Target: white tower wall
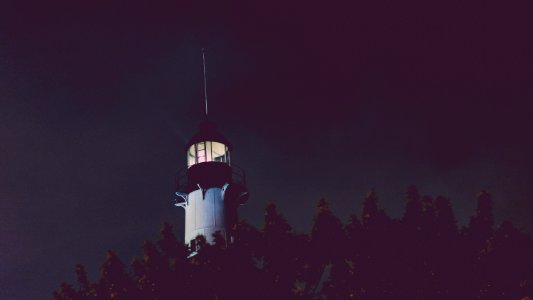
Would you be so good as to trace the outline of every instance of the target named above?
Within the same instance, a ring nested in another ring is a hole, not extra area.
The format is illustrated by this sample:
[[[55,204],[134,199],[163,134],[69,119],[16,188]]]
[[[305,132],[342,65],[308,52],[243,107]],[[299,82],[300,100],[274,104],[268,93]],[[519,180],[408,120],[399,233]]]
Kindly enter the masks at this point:
[[[201,189],[195,190],[188,194],[188,204],[185,208],[185,240],[187,243],[199,235],[203,235],[209,243],[213,243],[213,235],[216,231],[220,231],[223,237],[226,237],[226,221],[225,216],[224,193],[223,189],[218,187],[213,187],[206,190],[204,196]]]

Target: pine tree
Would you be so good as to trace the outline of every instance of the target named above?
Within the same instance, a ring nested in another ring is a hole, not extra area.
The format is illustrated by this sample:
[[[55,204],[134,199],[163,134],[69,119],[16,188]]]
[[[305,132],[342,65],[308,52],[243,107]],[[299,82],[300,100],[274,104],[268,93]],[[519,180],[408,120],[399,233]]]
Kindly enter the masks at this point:
[[[450,200],[439,195],[435,200],[434,204],[435,208],[435,233],[433,241],[432,253],[430,257],[432,262],[434,280],[433,295],[434,299],[451,299],[458,298],[462,296],[456,288],[461,280],[461,274],[466,273],[460,270],[460,258],[459,254],[461,249],[461,245],[458,235],[457,226]]]
[[[317,204],[313,227],[311,231],[308,258],[307,262],[309,266],[306,273],[307,293],[313,295],[318,292],[321,282],[331,265],[343,260],[345,256],[347,240],[343,230],[343,226],[339,219],[332,213],[328,202],[324,199],[320,199]]]
[[[478,241],[482,244],[477,246],[483,246],[487,240],[493,233],[494,221],[494,216],[492,210],[492,202],[491,195],[487,192],[483,190],[477,196],[477,206],[475,215],[471,218],[467,230],[467,234],[473,239]]]
[[[314,223],[311,232],[311,246],[317,258],[323,259],[322,260],[321,264],[326,264],[343,256],[346,251],[347,240],[343,230],[343,226],[339,219],[333,214],[329,206],[329,203],[324,199],[320,199],[317,205]]]
[[[160,231],[160,237],[157,243],[158,246],[161,250],[161,254],[165,256],[168,259],[172,261],[177,260],[183,260],[188,254],[187,250],[183,243],[178,242],[176,237],[173,231],[172,225],[168,223],[164,223],[162,228]]]
[[[462,275],[465,282],[462,287],[463,293],[470,297],[485,297],[487,290],[486,286],[491,284],[487,270],[487,262],[483,258],[483,250],[487,247],[489,240],[493,234],[494,218],[492,211],[492,202],[491,195],[487,192],[483,190],[476,196],[477,204],[475,214],[470,219],[468,227],[463,228],[463,238],[465,245],[463,263],[469,267],[462,269],[465,271]]]
[[[356,259],[358,251],[363,246],[360,243],[362,238],[363,230],[362,225],[358,218],[355,214],[352,214],[347,225],[346,225],[344,229],[347,241],[346,249],[347,247],[346,257],[352,260]]]
[[[170,225],[164,224],[158,243],[144,242],[142,256],[134,261],[131,266],[133,273],[129,274],[118,257],[110,250],[102,267],[101,278],[95,282],[90,281],[82,265],[75,266],[79,289],[65,283],[52,295],[55,300],[96,300],[135,299],[144,300],[201,299],[390,299],[529,299],[533,294],[533,243],[532,238],[506,221],[495,228],[490,195],[484,191],[479,194],[477,209],[468,226],[459,235],[450,200],[438,196],[434,202],[430,196],[421,198],[411,187],[406,198],[419,199],[421,210],[420,220],[414,220],[417,209],[412,199],[406,202],[412,205],[401,220],[391,220],[379,206],[375,191],[370,191],[364,199],[361,223],[354,214],[344,228],[324,199],[319,201],[310,235],[296,234],[272,203],[265,209],[265,224],[260,232],[245,222],[238,223],[233,229],[237,235],[234,243],[227,244],[220,232],[214,235],[215,244],[207,244],[205,237],[197,236],[198,251],[191,258],[185,246],[177,241]],[[409,231],[405,222],[421,225],[420,230]]]
[[[407,230],[413,232],[419,232],[421,231],[423,216],[422,218],[423,212],[422,204],[421,202],[419,193],[417,189],[414,185],[410,185],[406,193],[406,206],[404,214],[402,221]]]
[[[292,228],[283,216],[277,211],[276,207],[273,203],[269,203],[265,209],[264,222],[262,233],[263,235],[263,250],[262,255],[263,268],[266,274],[266,279],[270,284],[270,289],[268,293],[273,298],[287,298],[291,296],[290,292],[301,268],[302,261],[298,259],[302,254],[297,252],[298,248],[295,242],[295,237],[292,232]]]
[[[74,289],[71,285],[63,282],[60,286],[59,290],[54,292],[53,295],[53,299],[56,300],[78,300],[82,299],[81,297]]]
[[[383,209],[379,208],[378,201],[375,191],[373,189],[366,194],[363,201],[362,220],[362,225],[363,231],[361,244],[365,247],[361,249],[362,259],[354,266],[356,280],[360,282],[362,299],[374,299],[382,297],[388,297],[392,293],[395,274],[392,272],[395,270],[397,247],[400,243],[396,241],[401,232],[397,231],[397,227],[386,214]]]
[[[89,299],[94,296],[94,287],[90,282],[89,280],[84,266],[78,263],[75,267],[75,271],[79,288],[79,292],[78,292],[81,297],[81,299]]]
[[[101,269],[101,278],[98,285],[99,289],[97,293],[101,299],[125,300],[130,299],[135,296],[136,292],[135,286],[126,271],[124,265],[113,251],[108,251],[106,259]]]

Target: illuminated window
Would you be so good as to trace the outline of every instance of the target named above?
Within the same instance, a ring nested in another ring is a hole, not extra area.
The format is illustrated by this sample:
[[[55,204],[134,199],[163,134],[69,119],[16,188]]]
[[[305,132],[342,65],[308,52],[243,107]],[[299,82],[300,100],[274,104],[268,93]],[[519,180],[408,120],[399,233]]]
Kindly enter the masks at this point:
[[[213,162],[220,162],[230,164],[230,160],[228,148],[227,146],[221,143],[212,141],[204,141],[206,142],[201,142],[191,145],[187,153],[187,159],[188,167],[198,163],[215,161]]]
[[[201,142],[201,143],[196,144],[197,161],[198,163],[207,161],[206,152],[205,142]]]
[[[227,162],[226,155],[228,153],[227,148],[224,144],[216,142],[208,142],[211,146],[212,159],[213,161],[222,162]]]
[[[193,145],[189,148],[187,158],[187,163],[188,167],[192,166],[192,165],[196,164],[196,156],[195,145]]]

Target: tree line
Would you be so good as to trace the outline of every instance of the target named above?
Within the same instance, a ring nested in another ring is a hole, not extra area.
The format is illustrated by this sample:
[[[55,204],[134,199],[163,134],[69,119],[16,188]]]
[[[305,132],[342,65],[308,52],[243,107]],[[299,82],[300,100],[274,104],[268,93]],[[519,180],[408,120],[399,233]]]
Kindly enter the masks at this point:
[[[90,281],[83,266],[76,265],[77,286],[63,283],[53,295],[54,300],[112,300],[132,299],[155,300],[178,299],[392,299],[533,299],[533,239],[508,221],[495,225],[490,194],[484,191],[478,194],[476,211],[464,227],[458,227],[450,201],[444,197],[421,196],[415,186],[410,186],[405,195],[405,211],[401,218],[393,219],[379,206],[376,194],[372,189],[364,198],[361,217],[353,214],[345,225],[333,214],[327,201],[322,199],[317,203],[313,226],[309,234],[296,233],[273,203],[266,206],[262,228],[258,229],[242,221],[235,225],[236,239],[229,245],[220,234],[214,234],[215,242],[211,245],[201,236],[197,237],[198,252],[192,253],[183,243],[178,241],[169,224],[164,224],[157,242],[144,241],[142,257],[136,258],[128,268],[111,250],[101,268],[101,276],[95,281]]]

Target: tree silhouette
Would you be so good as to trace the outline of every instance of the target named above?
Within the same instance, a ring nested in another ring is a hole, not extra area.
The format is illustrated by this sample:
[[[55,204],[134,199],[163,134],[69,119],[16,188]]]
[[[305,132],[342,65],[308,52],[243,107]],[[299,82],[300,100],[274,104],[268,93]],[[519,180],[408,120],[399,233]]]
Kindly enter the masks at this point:
[[[432,268],[431,273],[434,279],[434,288],[433,299],[447,299],[460,298],[463,294],[455,288],[461,281],[461,274],[465,273],[458,268],[460,259],[460,242],[458,234],[457,226],[450,200],[439,195],[434,201],[435,213],[435,228],[432,240],[431,251],[432,255],[430,256]]]
[[[56,290],[53,294],[53,298],[57,300],[75,300],[82,299],[78,292],[76,292],[72,286],[66,283],[61,283],[60,287],[57,292]]]
[[[530,236],[507,221],[495,226],[490,194],[482,190],[477,197],[477,209],[467,225],[459,233],[450,200],[444,197],[420,196],[416,187],[412,186],[407,189],[405,213],[399,220],[391,219],[379,205],[375,191],[371,190],[364,198],[361,219],[353,213],[345,225],[333,213],[328,202],[322,199],[318,202],[310,234],[297,234],[272,202],[265,207],[264,225],[258,230],[243,220],[234,225],[235,239],[229,244],[219,231],[213,235],[214,244],[208,244],[205,237],[199,236],[195,239],[196,249],[191,249],[177,240],[170,224],[164,224],[157,242],[144,241],[142,255],[131,263],[131,274],[114,252],[109,251],[101,269],[99,280],[91,281],[82,265],[76,265],[77,287],[63,282],[53,294],[54,300],[101,300],[130,299],[137,300],[204,299],[407,299],[533,299],[533,242]]]
[[[108,251],[106,260],[102,266],[101,271],[102,275],[97,290],[97,294],[104,297],[101,299],[125,300],[136,296],[136,291],[135,286],[129,275],[126,271],[125,266],[115,253],[112,251]]]
[[[471,217],[469,223],[468,228],[465,228],[465,232],[469,237],[472,242],[474,242],[474,246],[478,249],[480,249],[484,246],[488,239],[493,233],[494,222],[494,218],[492,210],[492,202],[491,195],[487,192],[483,190],[477,196],[477,206],[476,210],[475,215]]]
[[[310,245],[314,256],[319,259],[318,263],[324,265],[338,258],[343,257],[343,251],[346,250],[346,237],[344,233],[343,226],[339,219],[334,215],[330,209],[328,201],[324,199],[320,199],[317,205],[315,218],[310,237]]]
[[[402,221],[407,230],[414,232],[418,232],[421,231],[422,224],[421,223],[423,220],[423,211],[422,204],[420,200],[420,196],[416,186],[410,185],[406,193],[406,206],[404,215]]]
[[[272,298],[281,298],[285,299],[293,296],[291,290],[301,271],[302,258],[301,247],[297,244],[302,241],[299,241],[292,232],[292,228],[283,216],[278,212],[276,207],[273,203],[269,203],[265,209],[264,222],[262,233],[263,238],[261,257],[266,280],[270,283],[269,288],[269,293]]]
[[[309,245],[307,254],[305,274],[306,291],[309,296],[315,295],[319,290],[324,278],[325,274],[330,268],[330,264],[335,263],[343,259],[346,248],[347,241],[342,224],[338,218],[334,215],[330,209],[328,201],[324,199],[320,199],[317,204],[314,222],[309,240]]]

